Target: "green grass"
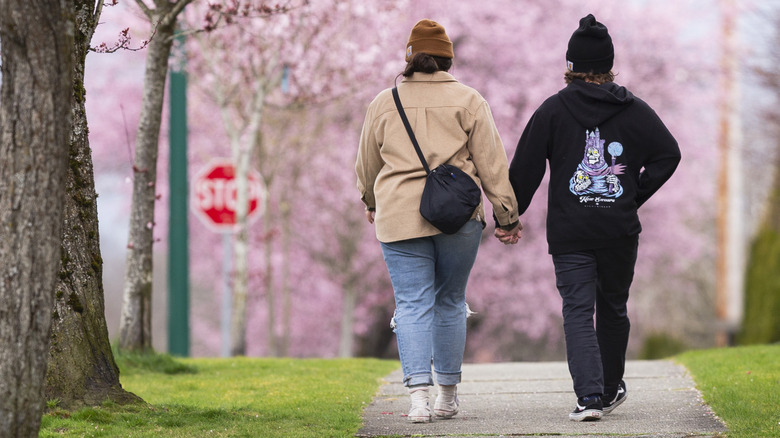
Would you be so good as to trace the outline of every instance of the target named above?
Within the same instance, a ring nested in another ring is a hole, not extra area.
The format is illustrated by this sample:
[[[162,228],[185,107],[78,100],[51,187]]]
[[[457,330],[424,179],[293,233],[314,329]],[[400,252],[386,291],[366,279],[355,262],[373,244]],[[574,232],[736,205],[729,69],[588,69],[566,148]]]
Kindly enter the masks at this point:
[[[166,355],[117,355],[123,386],[149,403],[123,407],[109,402],[100,407],[68,412],[58,409],[56,400],[46,401],[50,412],[43,417],[40,437],[352,437],[360,427],[362,409],[370,401],[380,384],[380,379],[400,365],[395,361],[368,359],[174,359]],[[673,357],[689,369],[706,401],[729,428],[728,438],[779,437],[780,430],[780,345],[743,347],[690,351]]]
[[[769,345],[728,348],[686,352],[674,358],[686,366],[694,378],[705,400],[719,417],[725,421],[729,429],[728,438],[780,437],[780,345]]]
[[[352,437],[360,427],[363,407],[370,402],[381,383],[381,378],[399,366],[397,361],[366,359],[268,359],[246,358],[216,359],[173,359],[165,355],[124,355],[117,358],[121,372],[120,377],[123,387],[143,398],[149,405],[120,406],[110,403],[98,408],[87,408],[71,413],[52,408],[42,421],[40,437],[259,437]],[[57,403],[49,403],[50,409]]]

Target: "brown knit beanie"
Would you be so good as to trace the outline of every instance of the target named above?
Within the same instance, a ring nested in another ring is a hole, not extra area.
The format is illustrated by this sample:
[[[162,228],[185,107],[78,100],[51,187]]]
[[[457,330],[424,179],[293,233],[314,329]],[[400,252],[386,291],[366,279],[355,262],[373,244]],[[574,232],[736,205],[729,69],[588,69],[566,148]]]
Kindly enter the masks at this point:
[[[434,21],[427,19],[422,19],[413,28],[409,37],[406,50],[406,62],[410,61],[414,54],[421,53],[448,58],[454,58],[452,44],[445,31],[444,27]]]

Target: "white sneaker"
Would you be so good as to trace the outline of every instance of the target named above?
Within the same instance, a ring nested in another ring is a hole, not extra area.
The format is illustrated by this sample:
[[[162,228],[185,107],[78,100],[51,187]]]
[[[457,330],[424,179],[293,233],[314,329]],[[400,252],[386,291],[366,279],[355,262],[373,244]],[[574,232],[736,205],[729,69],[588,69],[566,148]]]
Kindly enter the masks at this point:
[[[457,386],[455,385],[448,386],[440,385],[439,388],[439,392],[434,407],[434,412],[437,418],[442,418],[447,419],[451,418],[458,413],[459,405],[459,400],[457,394]]]
[[[423,385],[419,386],[411,387],[408,389],[411,399],[411,407],[408,416],[409,421],[416,423],[425,423],[431,421],[431,412],[429,404],[429,389],[427,385]]]

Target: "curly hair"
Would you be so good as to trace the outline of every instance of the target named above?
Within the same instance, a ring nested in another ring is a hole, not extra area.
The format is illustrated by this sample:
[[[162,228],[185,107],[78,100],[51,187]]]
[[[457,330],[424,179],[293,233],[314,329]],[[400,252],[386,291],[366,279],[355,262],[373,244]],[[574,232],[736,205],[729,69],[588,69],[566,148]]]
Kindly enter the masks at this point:
[[[583,80],[589,82],[594,82],[600,84],[608,82],[613,82],[615,78],[616,74],[611,71],[607,73],[602,73],[598,74],[592,73],[581,73],[569,71],[567,70],[564,75],[564,79],[566,84],[570,84],[573,80],[578,79]]]

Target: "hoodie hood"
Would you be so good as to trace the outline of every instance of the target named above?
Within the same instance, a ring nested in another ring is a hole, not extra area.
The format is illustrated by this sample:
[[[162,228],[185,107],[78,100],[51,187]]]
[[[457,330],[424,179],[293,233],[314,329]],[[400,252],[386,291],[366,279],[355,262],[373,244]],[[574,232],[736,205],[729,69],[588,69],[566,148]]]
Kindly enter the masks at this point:
[[[635,99],[632,93],[625,88],[612,82],[599,85],[587,83],[581,80],[574,80],[565,88],[559,91],[558,96],[565,107],[573,117],[582,127],[592,129],[597,127],[628,107],[633,103]]]

